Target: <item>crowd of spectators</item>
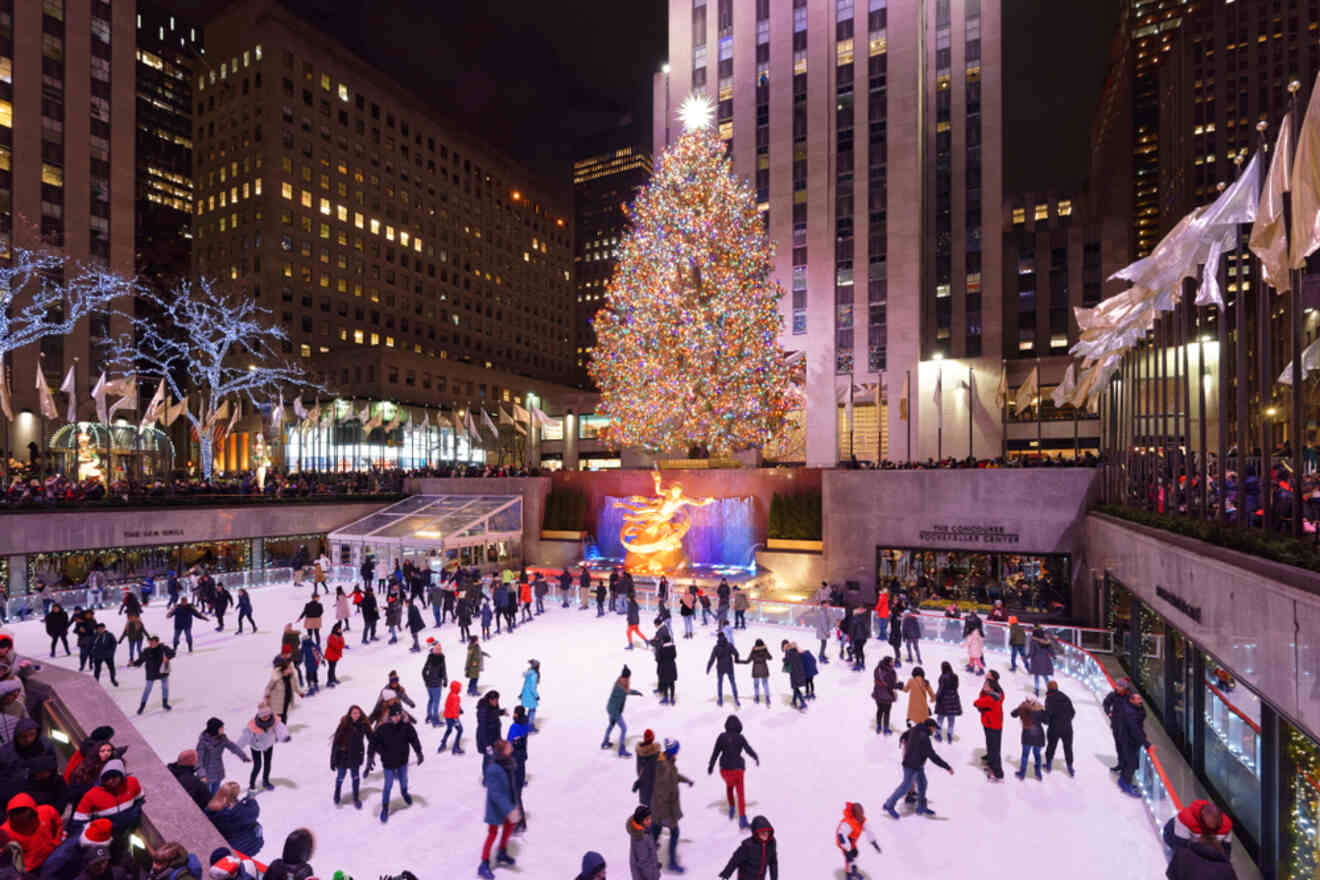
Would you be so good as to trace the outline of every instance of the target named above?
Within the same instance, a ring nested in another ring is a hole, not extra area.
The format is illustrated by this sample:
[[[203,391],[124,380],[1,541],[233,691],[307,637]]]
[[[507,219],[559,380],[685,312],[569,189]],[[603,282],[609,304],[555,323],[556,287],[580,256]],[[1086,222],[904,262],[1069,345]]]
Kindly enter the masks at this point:
[[[1093,453],[1089,451],[1075,457],[1062,454],[1052,456],[1047,453],[1041,455],[1020,456],[1006,459],[1001,457],[979,459],[971,457],[960,458],[950,457],[908,462],[881,461],[878,466],[871,463],[853,464],[858,467],[869,467],[885,470],[981,469],[1002,469],[1073,467],[1097,467],[1102,460]]]

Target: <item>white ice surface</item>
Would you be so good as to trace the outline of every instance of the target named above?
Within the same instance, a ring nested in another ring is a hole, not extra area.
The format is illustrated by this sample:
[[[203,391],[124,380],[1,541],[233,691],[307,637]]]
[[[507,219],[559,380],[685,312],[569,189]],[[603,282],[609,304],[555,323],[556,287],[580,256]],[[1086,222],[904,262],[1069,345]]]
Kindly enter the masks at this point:
[[[901,778],[897,737],[875,735],[870,672],[854,673],[838,662],[823,667],[816,681],[817,698],[804,715],[790,708],[786,677],[779,672],[782,638],[816,649],[807,630],[753,625],[735,636],[743,653],[761,636],[772,650],[773,706],[751,704],[750,666],[737,666],[745,734],[762,759],[747,770],[748,815],[765,814],[775,826],[784,880],[842,877],[843,861],[831,838],[846,800],[863,802],[884,854],[864,848],[860,863],[867,875],[1018,880],[1034,869],[1064,870],[1070,880],[1163,876],[1164,852],[1139,800],[1120,795],[1108,768],[1114,761],[1111,739],[1096,702],[1079,683],[1060,679],[1076,706],[1077,777],[1072,780],[1057,769],[1042,781],[1015,779],[1020,726],[1005,718],[1005,784],[990,785],[979,768],[984,742],[972,701],[981,680],[960,672],[963,708],[954,745],[934,744],[956,774],[927,765],[934,819],[918,818],[900,804],[901,822],[885,817],[881,804]],[[649,650],[625,651],[623,617],[562,609],[552,601],[544,617],[492,640],[480,690],[497,689],[511,714],[529,657],[542,662],[541,705],[529,750],[528,831],[510,845],[519,865],[498,873],[536,878],[573,878],[587,849],[604,854],[611,878],[628,878],[625,820],[635,805],[633,761],[599,749],[609,688],[625,662],[633,668],[633,687],[647,695],[628,699],[629,748],[647,728],[681,741],[678,769],[697,783],[683,787],[680,858],[691,876],[714,877],[745,833],[728,819],[723,784],[704,768],[733,701],[716,706],[713,677],[704,675],[713,626],[684,641],[675,617],[680,674],[676,707],[661,706],[654,694],[655,666]],[[333,806],[328,739],[338,718],[354,702],[369,711],[391,668],[397,669],[423,717],[426,693],[419,678],[424,656],[409,653],[407,639],[361,647],[358,618],[338,670],[342,685],[298,704],[289,718],[293,740],[274,749],[274,791],[259,795],[266,843],[261,860],[276,859],[286,833],[302,825],[314,829],[318,843],[313,863],[323,880],[340,868],[361,880],[408,868],[422,880],[474,876],[484,836],[484,799],[474,741],[475,699],[463,696],[465,756],[436,755],[440,731],[419,723],[426,764],[409,769],[414,805],[405,808],[396,790],[388,827],[378,821],[382,777],[379,768],[363,783],[364,810]],[[235,636],[231,614],[224,634],[196,621],[194,654],[182,653],[171,669],[171,713],[161,710],[158,690],[137,724],[164,761],[194,746],[208,716],[220,716],[234,739],[260,700],[284,623],[294,620],[310,591],[276,587],[252,591],[260,634]],[[144,683],[141,669],[125,668],[127,645],[120,645],[120,688],[106,688],[132,718]],[[48,642],[39,621],[12,625],[21,653],[46,660]],[[461,675],[464,655],[455,624],[422,634],[440,638],[451,676]],[[1001,655],[989,655],[1007,684],[1006,706],[1014,707],[1031,688],[1030,677],[1009,673]],[[925,666],[933,682],[941,660],[963,660],[954,647],[924,644]],[[171,636],[159,599],[144,612],[148,630]],[[248,766],[227,754],[226,771],[246,787]],[[108,609],[98,614],[118,636],[124,619]],[[874,639],[866,652],[872,666],[881,655]],[[901,695],[893,716],[901,724],[907,695]],[[77,654],[54,662],[76,668]]]

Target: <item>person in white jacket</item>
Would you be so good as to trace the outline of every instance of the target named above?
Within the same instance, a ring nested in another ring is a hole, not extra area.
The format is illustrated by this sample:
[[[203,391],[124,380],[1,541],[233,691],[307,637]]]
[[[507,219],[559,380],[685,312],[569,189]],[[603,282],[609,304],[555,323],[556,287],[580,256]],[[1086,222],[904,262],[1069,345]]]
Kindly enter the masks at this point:
[[[236,743],[239,748],[250,748],[253,766],[250,777],[250,793],[256,793],[258,775],[262,776],[264,790],[273,790],[274,786],[270,781],[271,765],[275,743],[290,740],[290,735],[286,727],[275,714],[267,703],[263,702],[259,706],[255,715],[244,728]]]

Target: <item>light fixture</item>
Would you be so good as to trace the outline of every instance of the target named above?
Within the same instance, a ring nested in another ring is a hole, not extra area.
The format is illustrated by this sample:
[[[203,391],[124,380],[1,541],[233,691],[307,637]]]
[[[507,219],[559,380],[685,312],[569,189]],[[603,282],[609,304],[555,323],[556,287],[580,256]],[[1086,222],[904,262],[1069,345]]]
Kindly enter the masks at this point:
[[[709,98],[704,95],[694,93],[685,98],[678,108],[678,116],[685,130],[690,131],[708,127],[714,118],[714,107]]]
[[[668,76],[671,70],[670,64],[667,62],[662,65],[661,70],[662,74]]]
[[[1265,409],[1265,414],[1269,417],[1274,417],[1277,413],[1277,408],[1272,406]]]
[[[931,358],[936,361],[940,361],[944,359],[944,354],[941,352],[935,352]]]

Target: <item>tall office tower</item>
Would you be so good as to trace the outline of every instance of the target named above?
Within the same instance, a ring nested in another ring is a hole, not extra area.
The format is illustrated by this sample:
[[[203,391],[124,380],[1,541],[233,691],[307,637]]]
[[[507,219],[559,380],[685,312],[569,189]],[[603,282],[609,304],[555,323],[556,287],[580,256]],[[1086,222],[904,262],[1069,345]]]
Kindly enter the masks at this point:
[[[192,182],[192,124],[195,69],[205,70],[200,29],[170,13],[148,5],[139,5],[136,16],[136,93],[136,267],[143,282],[164,287],[189,273],[191,256]]]
[[[649,151],[636,142],[630,125],[604,133],[586,145],[587,156],[573,164],[575,248],[574,249],[576,300],[575,322],[576,384],[586,388],[590,383],[586,369],[596,343],[592,322],[594,314],[604,305],[605,288],[613,273],[620,242],[628,227],[624,206],[631,203],[639,189],[645,186],[651,175],[651,157]]]
[[[1001,442],[998,410],[993,401],[1001,366],[1001,319],[1002,103],[999,0],[709,0],[669,0],[669,71],[655,76],[653,133],[657,154],[680,133],[672,112],[689,92],[703,93],[716,103],[719,133],[729,144],[735,172],[752,180],[777,253],[776,275],[784,289],[782,345],[806,355],[805,441],[797,457],[827,467],[850,453],[860,459],[998,454]],[[903,419],[897,401],[909,388],[910,418]],[[887,405],[876,407],[878,385]]]
[[[528,173],[480,142],[446,127],[426,103],[273,0],[244,0],[229,6],[205,27],[206,70],[198,70],[194,127],[194,270],[245,287],[289,334],[288,354],[305,359],[309,368],[339,394],[420,404],[517,403],[539,382],[566,381],[573,373],[572,223],[539,191]]]
[[[128,276],[134,271],[134,175],[135,77],[133,4],[83,0],[0,0],[0,258],[9,259],[11,245],[34,246],[43,241],[74,259],[97,261]],[[105,350],[92,341],[126,329],[105,313],[83,322],[69,335],[51,337],[13,354],[8,365],[18,414],[7,442],[10,449],[21,450],[31,441],[46,446],[37,412],[33,378],[40,362],[50,385],[56,389],[69,367],[75,366],[80,415],[91,415],[89,390],[104,362]],[[45,425],[47,438],[54,426]]]

